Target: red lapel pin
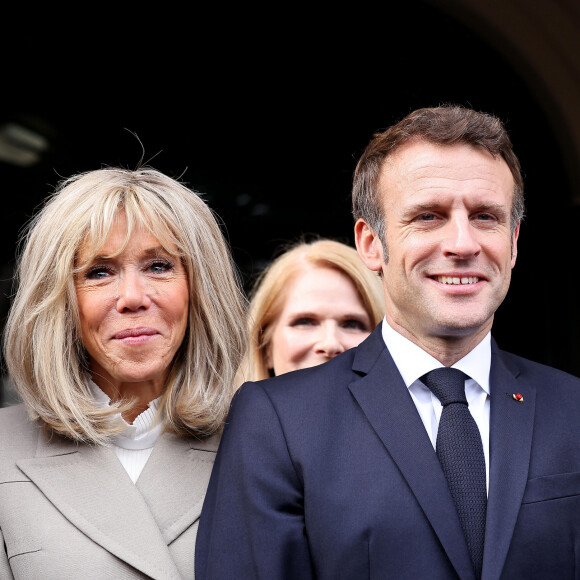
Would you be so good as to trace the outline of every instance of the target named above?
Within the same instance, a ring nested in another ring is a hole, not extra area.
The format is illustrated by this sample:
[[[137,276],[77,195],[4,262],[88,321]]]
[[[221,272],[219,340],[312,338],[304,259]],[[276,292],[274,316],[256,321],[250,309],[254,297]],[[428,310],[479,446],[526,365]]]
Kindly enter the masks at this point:
[[[519,402],[523,402],[524,400],[524,398],[522,394],[518,393],[516,394],[512,394],[512,398],[515,400]]]

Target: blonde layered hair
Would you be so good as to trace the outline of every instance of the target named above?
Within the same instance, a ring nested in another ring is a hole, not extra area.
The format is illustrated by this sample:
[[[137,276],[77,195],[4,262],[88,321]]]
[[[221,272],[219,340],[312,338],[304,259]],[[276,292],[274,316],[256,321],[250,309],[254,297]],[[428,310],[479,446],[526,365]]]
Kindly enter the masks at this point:
[[[261,380],[271,376],[266,361],[267,349],[272,339],[274,326],[284,306],[287,288],[294,277],[308,268],[313,266],[333,268],[343,273],[351,279],[355,286],[372,323],[375,327],[382,319],[385,312],[382,284],[378,275],[367,268],[354,248],[337,241],[321,238],[313,241],[300,241],[290,245],[259,275],[253,287],[248,316],[249,344],[248,353],[237,379],[238,385],[247,380]]]
[[[107,168],[79,174],[62,181],[27,227],[19,242],[19,258],[16,273],[17,288],[4,331],[4,356],[10,378],[33,420],[41,420],[48,429],[76,440],[106,444],[111,434],[120,431],[119,421],[113,416],[130,404],[124,401],[115,408],[101,409],[95,403],[88,384],[89,373],[86,353],[81,340],[79,315],[74,280],[82,266],[76,263],[80,246],[89,253],[89,262],[102,248],[119,213],[124,212],[127,218],[127,234],[122,251],[135,231],[143,227],[155,236],[167,251],[179,257],[187,272],[190,294],[188,327],[182,344],[173,361],[160,406],[167,431],[206,437],[221,430],[235,387],[235,374],[246,350],[245,300],[237,271],[215,215],[198,194],[179,182],[151,168],[143,167],[133,171],[117,168]]]

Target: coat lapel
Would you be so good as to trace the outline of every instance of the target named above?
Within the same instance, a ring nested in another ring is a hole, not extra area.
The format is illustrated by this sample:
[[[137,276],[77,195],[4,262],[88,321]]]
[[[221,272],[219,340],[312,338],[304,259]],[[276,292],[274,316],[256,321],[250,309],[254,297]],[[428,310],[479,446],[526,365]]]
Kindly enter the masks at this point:
[[[187,437],[181,437],[165,432],[157,443],[146,465],[137,482],[137,486],[149,508],[166,543],[169,544],[195,522],[200,516],[219,441],[217,436],[202,441]]]
[[[181,578],[158,526],[144,498],[131,481],[112,449],[99,446],[81,445],[54,435],[49,442],[43,434],[39,441],[37,457],[18,461],[18,466],[44,494],[48,499],[73,525],[99,545],[130,565],[152,578],[161,580]]]
[[[397,465],[423,510],[460,578],[473,580],[474,574],[466,544],[451,496],[437,457],[407,388],[383,341],[380,324],[367,340],[358,347],[352,369],[358,374],[366,374],[363,378],[352,383],[349,388],[391,457]]]
[[[491,392],[490,403],[490,478],[483,571],[483,579],[499,578],[505,561],[520,508],[528,476],[534,420],[536,391],[534,385],[524,384],[518,379],[519,369],[509,367],[504,360],[495,342],[492,340],[492,361],[490,377]],[[515,401],[511,395],[521,393],[524,397],[523,402]]]

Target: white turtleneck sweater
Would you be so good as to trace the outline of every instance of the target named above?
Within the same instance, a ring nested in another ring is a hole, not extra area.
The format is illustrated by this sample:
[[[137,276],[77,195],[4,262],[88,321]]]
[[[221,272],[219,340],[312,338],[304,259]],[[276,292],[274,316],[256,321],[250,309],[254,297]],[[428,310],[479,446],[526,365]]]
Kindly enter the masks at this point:
[[[153,449],[155,443],[163,430],[163,422],[153,424],[161,397],[149,402],[148,408],[136,417],[132,425],[121,419],[126,426],[124,431],[113,436],[112,446],[121,463],[135,484],[146,463]],[[90,386],[96,401],[100,407],[107,407],[110,403],[110,398],[91,380]]]

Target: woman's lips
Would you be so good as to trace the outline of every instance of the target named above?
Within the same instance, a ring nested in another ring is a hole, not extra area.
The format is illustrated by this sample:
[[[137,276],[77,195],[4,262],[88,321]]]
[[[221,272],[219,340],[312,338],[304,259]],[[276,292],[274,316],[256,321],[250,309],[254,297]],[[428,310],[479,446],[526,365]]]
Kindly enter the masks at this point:
[[[126,343],[136,344],[148,341],[152,336],[159,334],[157,330],[152,328],[143,327],[141,328],[126,329],[116,333],[112,338],[116,340],[121,340]]]

